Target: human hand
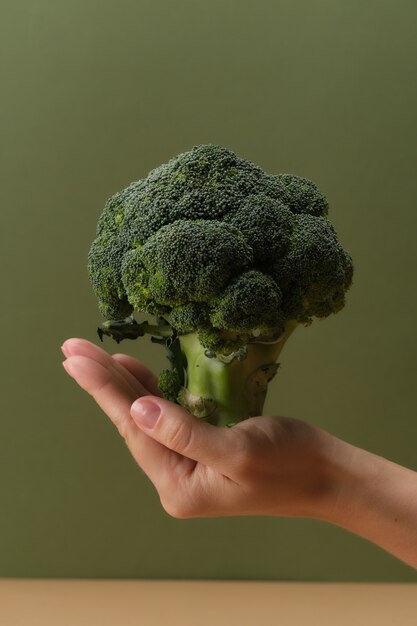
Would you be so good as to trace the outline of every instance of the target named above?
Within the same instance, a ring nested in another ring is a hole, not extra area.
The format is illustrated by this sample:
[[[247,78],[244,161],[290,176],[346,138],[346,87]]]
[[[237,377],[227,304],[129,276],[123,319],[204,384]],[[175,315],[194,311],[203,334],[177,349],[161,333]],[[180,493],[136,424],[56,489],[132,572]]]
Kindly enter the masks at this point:
[[[66,358],[64,368],[95,400],[116,426],[134,458],[156,487],[163,507],[172,517],[183,518],[241,515],[262,515],[317,518],[342,527],[375,543],[417,569],[417,473],[344,441],[315,426],[301,420],[285,417],[259,416],[245,420],[228,429],[211,425],[194,417],[181,407],[162,398],[155,375],[141,362],[123,354],[110,355],[90,342],[80,339],[69,339],[62,347]]]
[[[157,378],[145,365],[129,356],[121,354],[110,355],[99,347],[83,339],[68,339],[62,348],[67,358],[63,366],[80,386],[91,395],[116,426],[134,458],[156,487],[165,510],[174,517],[180,518],[243,515],[319,516],[328,503],[332,490],[328,469],[339,440],[322,430],[301,420],[283,417],[261,416],[248,419],[228,429],[216,427],[194,417],[181,407],[162,398],[157,385]],[[150,426],[151,417],[157,420],[154,426]]]

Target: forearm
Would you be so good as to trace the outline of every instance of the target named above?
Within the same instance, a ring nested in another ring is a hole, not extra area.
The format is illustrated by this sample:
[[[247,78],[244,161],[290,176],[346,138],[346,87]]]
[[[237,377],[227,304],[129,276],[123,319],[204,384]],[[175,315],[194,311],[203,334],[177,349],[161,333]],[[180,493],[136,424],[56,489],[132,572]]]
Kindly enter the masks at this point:
[[[340,444],[332,461],[330,471],[333,481],[332,496],[324,509],[318,517],[326,521],[342,527],[378,545],[404,562],[417,569],[417,473],[377,455],[339,440]]]

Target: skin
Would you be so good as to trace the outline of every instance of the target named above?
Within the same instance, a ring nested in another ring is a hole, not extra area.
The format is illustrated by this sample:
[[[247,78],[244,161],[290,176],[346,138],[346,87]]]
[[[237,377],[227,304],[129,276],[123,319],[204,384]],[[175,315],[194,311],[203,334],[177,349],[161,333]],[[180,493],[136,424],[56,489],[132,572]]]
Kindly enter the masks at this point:
[[[124,354],[111,355],[84,339],[69,339],[61,346],[66,358],[63,364],[66,370],[86,392],[90,394],[115,425],[133,457],[157,489],[163,507],[167,513],[176,518],[258,515],[317,518],[342,527],[371,541],[411,566],[417,569],[417,473],[348,443],[313,425],[298,419],[273,416],[258,416],[243,421],[230,428],[220,428],[195,418],[181,407],[162,398],[155,375],[141,362]],[[149,426],[152,412],[156,420],[154,427]]]

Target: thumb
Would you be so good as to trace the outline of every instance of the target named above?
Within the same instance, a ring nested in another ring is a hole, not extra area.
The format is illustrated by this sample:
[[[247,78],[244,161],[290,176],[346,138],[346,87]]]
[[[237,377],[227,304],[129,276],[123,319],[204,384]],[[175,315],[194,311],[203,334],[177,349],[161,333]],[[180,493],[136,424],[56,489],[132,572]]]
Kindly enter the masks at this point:
[[[214,467],[220,471],[230,469],[230,460],[239,447],[237,432],[232,429],[220,428],[203,421],[193,416],[180,406],[160,397],[144,396],[135,401],[131,407],[131,416],[138,427],[150,437],[172,450],[180,454],[203,464]]]

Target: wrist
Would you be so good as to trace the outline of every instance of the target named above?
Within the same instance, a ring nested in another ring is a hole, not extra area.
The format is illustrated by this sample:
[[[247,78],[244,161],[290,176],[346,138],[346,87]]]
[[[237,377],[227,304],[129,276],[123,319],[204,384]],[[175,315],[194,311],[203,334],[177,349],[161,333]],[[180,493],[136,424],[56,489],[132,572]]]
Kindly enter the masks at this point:
[[[291,509],[286,503],[284,508],[280,500],[277,515],[283,514],[283,508],[291,516],[314,518],[336,524],[343,521],[344,516],[355,507],[355,498],[358,498],[362,488],[368,481],[373,469],[371,458],[376,456],[352,445],[309,423],[306,436],[309,440],[309,449],[303,452],[303,461],[297,460],[297,493],[298,499],[291,501]]]
[[[336,438],[331,456],[327,459],[326,470],[328,488],[326,494],[323,505],[318,513],[320,518],[331,523],[345,526],[349,525],[349,520],[358,514],[366,502],[368,491],[374,483],[381,469],[378,456],[342,440]]]
[[[413,567],[417,569],[417,472],[397,464],[385,458],[338,440],[339,458],[329,466],[329,474],[332,478],[326,505],[317,516],[323,520],[339,526],[376,544]]]
[[[351,520],[361,513],[368,503],[371,491],[379,481],[388,461],[368,451],[355,446],[322,430],[324,442],[322,450],[322,480],[324,487],[322,493],[322,497],[317,500],[312,516],[337,525],[348,527]]]

